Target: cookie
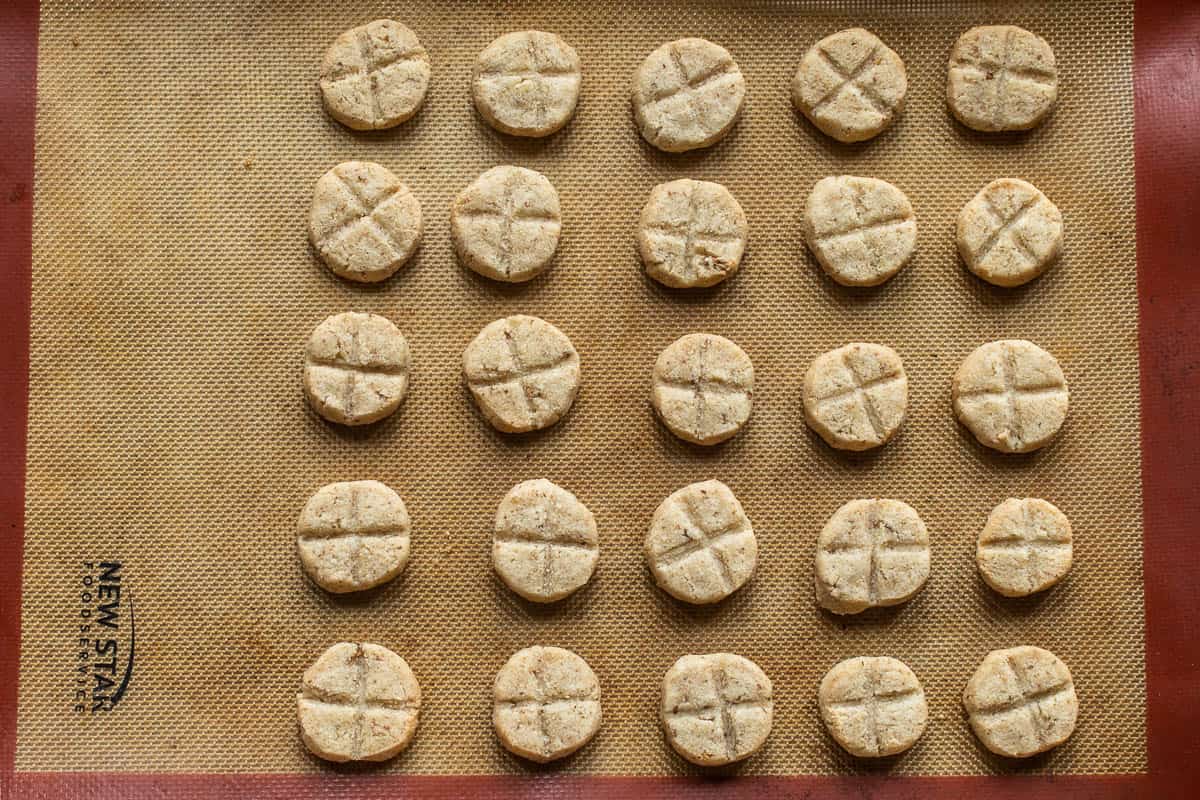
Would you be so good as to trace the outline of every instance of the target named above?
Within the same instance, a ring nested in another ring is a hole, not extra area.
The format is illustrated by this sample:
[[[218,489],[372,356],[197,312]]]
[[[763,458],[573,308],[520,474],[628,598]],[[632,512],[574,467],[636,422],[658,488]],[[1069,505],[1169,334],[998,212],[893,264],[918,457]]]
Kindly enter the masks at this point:
[[[1066,741],[1074,731],[1078,710],[1078,700],[1069,669],[1059,658],[1048,651],[1032,645],[989,652],[966,686],[963,698],[972,731],[989,750],[1002,756],[1024,758],[1050,749]]]
[[[558,193],[547,178],[536,171],[514,166],[497,166],[485,172],[457,196],[451,207],[451,233],[456,252],[460,260],[475,272],[496,280],[515,283],[530,280],[547,268],[555,253],[562,228]]]
[[[837,614],[856,614],[873,607],[897,605],[910,599],[922,589],[930,572],[929,535],[923,522],[912,507],[898,500],[884,499],[861,499],[849,502],[837,510],[819,534],[815,559],[815,582],[817,599],[821,606]]]
[[[321,416],[332,422],[348,425],[362,425],[382,419],[395,411],[406,396],[409,378],[409,349],[405,338],[392,322],[379,315],[355,312],[346,312],[329,317],[314,329],[306,348],[303,384],[310,403]]]
[[[917,227],[914,211],[907,197],[894,185],[878,179],[852,176],[831,176],[818,181],[809,195],[802,217],[801,227],[806,244],[825,272],[837,283],[848,286],[875,286],[890,279],[911,260],[916,247]]]
[[[949,106],[954,116],[967,127],[981,131],[1009,131],[1030,129],[1037,125],[1050,113],[1056,101],[1058,80],[1054,54],[1049,45],[1036,35],[1015,25],[973,27],[961,35],[952,51],[949,64],[947,92]]]
[[[740,116],[746,95],[745,79],[729,52],[715,43],[699,38],[685,38],[665,44],[652,52],[633,75],[632,102],[635,119],[642,136],[655,147],[666,152],[680,152],[711,146],[726,136]]]
[[[724,186],[712,182],[681,179],[655,186],[642,212],[638,233],[639,250],[648,275],[664,285],[679,288],[703,287],[715,285],[737,271],[746,245],[748,222],[741,206]]]
[[[565,757],[588,743],[598,731],[601,721],[600,687],[595,673],[581,657],[571,651],[556,647],[533,646],[519,651],[513,655],[497,674],[494,687],[493,723],[498,739],[505,748],[516,755],[542,763]]]
[[[1022,453],[1038,449],[1053,439],[1066,419],[1069,402],[1067,383],[1057,360],[1049,353],[1032,343],[1024,340],[999,340],[981,346],[964,359],[953,380],[952,392],[955,415],[983,445],[1003,452]]]
[[[792,83],[791,92],[793,104],[822,132],[841,142],[856,142],[870,139],[889,127],[904,107],[907,88],[905,65],[899,56],[872,33],[861,28],[852,28],[834,33],[815,44],[804,56]]]
[[[888,657],[858,657],[843,661],[831,668],[820,683],[818,701],[822,718],[831,736],[848,752],[859,757],[877,757],[893,755],[911,748],[925,731],[929,712],[922,686],[910,668],[899,660]]]
[[[301,736],[307,748],[316,756],[331,761],[381,761],[392,757],[409,746],[417,728],[421,701],[420,687],[409,666],[399,655],[377,644],[341,642],[330,647],[303,674],[301,691],[297,696]]]
[[[755,373],[749,357],[732,341],[713,334],[697,333],[683,336],[661,352],[653,368],[651,398],[655,412],[672,433],[687,441],[703,445],[713,445],[732,437],[745,425],[751,413]]]
[[[570,492],[547,480],[540,479],[525,481],[513,487],[501,501],[496,514],[493,544],[493,564],[497,573],[509,588],[528,600],[544,603],[564,598],[587,583],[595,569],[599,552],[596,522],[591,511]]]
[[[473,71],[472,94],[477,111],[496,130],[517,136],[540,137],[556,132],[571,119],[577,104],[581,81],[580,60],[575,50],[555,34],[531,30],[504,34],[490,43],[477,57]]]
[[[347,127],[357,130],[385,129],[396,126],[412,117],[422,104],[428,87],[431,71],[428,55],[414,33],[401,23],[384,19],[351,29],[340,35],[326,52],[320,71],[320,86],[328,113]]]
[[[487,324],[466,349],[463,358],[465,379],[482,413],[493,426],[504,432],[524,432],[548,427],[558,421],[571,407],[578,391],[580,376],[580,358],[567,336],[555,326],[536,317],[516,315]]]
[[[704,766],[723,765],[748,758],[761,748],[769,736],[773,715],[772,684],[763,671],[749,659],[729,652],[703,655],[686,655],[677,660],[664,676],[661,717],[668,741],[677,753],[690,762]]]
[[[957,242],[959,253],[970,270],[985,281],[1000,286],[1009,287],[1021,285],[1041,275],[1057,258],[1061,250],[1063,231],[1063,218],[1058,208],[1036,187],[1024,181],[1015,179],[999,179],[985,186],[960,212],[957,225]]]
[[[390,488],[376,480],[331,483],[321,488],[310,498],[299,517],[297,542],[300,560],[307,574],[321,587],[331,592],[340,593],[365,590],[391,580],[403,570],[409,558],[411,525],[404,501]]]
[[[316,184],[309,219],[309,235],[311,243],[327,266],[338,276],[358,282],[379,282],[392,275],[412,257],[422,237],[422,210],[419,202],[399,179],[387,169],[375,163],[353,161],[340,164],[324,174]]]
[[[1006,499],[992,511],[978,539],[976,559],[981,576],[990,587],[1002,595],[1013,597],[1025,596],[1048,589],[1062,580],[1071,569],[1073,552],[1071,527],[1066,515],[1042,498]]]
[[[802,394],[806,422],[831,446],[838,449],[860,451],[880,446],[895,436],[905,418],[908,384],[900,356],[892,349],[883,345],[866,343],[852,343],[818,356],[810,365],[805,375]]]
[[[672,494],[655,510],[645,545],[646,559],[658,585],[677,599],[694,604],[715,603],[731,594],[745,584],[753,574],[757,563],[757,541],[750,522],[741,505],[728,486],[715,479],[688,485]]]

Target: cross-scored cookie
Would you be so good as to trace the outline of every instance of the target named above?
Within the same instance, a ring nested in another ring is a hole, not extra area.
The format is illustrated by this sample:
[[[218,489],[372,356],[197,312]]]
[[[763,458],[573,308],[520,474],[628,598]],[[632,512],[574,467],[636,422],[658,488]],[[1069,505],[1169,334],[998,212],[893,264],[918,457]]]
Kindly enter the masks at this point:
[[[632,92],[633,111],[641,134],[651,145],[668,152],[680,152],[710,146],[724,138],[740,116],[746,92],[745,79],[729,52],[715,43],[700,38],[685,38],[665,44],[650,54],[634,74]]]
[[[955,117],[968,127],[982,131],[1005,131],[1029,129],[1040,123],[1051,112],[1057,97],[1057,73],[1053,51],[1045,41],[1033,33],[1015,26],[999,25],[972,28],[961,35],[951,53],[948,74],[948,103]]]
[[[329,647],[303,675],[301,691],[297,696],[302,741],[313,754],[330,761],[381,761],[392,757],[408,746],[417,728],[421,698],[420,688],[409,666],[399,655],[377,644],[342,642]]]
[[[595,516],[572,493],[544,479],[524,481],[511,489],[501,502],[496,513],[493,547],[493,566],[508,587],[526,599],[537,602],[551,602],[567,596],[587,583],[596,567],[599,550]]]
[[[960,212],[957,227],[957,245],[962,258],[973,273],[992,284],[1009,287],[1023,284],[1042,274],[1060,254],[1063,234],[1063,220],[1061,212],[1043,193],[1030,183],[1015,179],[999,179],[985,186]]]
[[[299,517],[297,545],[301,562],[308,575],[325,590],[338,593],[364,590],[391,580],[403,570],[409,558],[411,525],[403,499],[390,488],[376,480],[331,483],[321,488],[309,500]]]
[[[501,744],[512,753],[537,762],[546,762],[564,757],[586,744],[598,731],[601,721],[600,686],[595,674],[584,659],[571,651],[556,647],[533,646],[516,652],[497,674],[494,687],[493,724]]]
[[[1071,569],[1073,553],[1071,526],[1065,514],[1049,502],[1034,498],[1005,500],[992,511],[978,539],[976,558],[981,575],[991,588],[1006,596],[1024,596],[1045,590],[1061,581]]]
[[[517,315],[495,321],[484,327],[464,352],[463,364],[466,381],[481,411],[492,425],[505,432],[523,432],[547,427],[558,421],[571,407],[578,391],[580,375],[579,356],[567,336],[555,326],[536,317]]]
[[[903,109],[907,88],[907,78],[903,61],[874,34],[860,27],[835,33],[821,40],[806,53],[792,82],[792,98],[794,105],[824,133],[842,142],[855,142],[872,138],[891,125],[896,115]]]
[[[713,334],[697,333],[681,337],[661,352],[653,368],[651,394],[652,404],[659,417],[674,434],[696,444],[713,445],[732,437],[748,420],[751,412],[754,382],[753,366],[745,352],[732,341]]]
[[[427,91],[431,70],[427,54],[414,33],[401,23],[384,19],[351,29],[340,35],[326,52],[321,69],[320,84],[326,108],[335,119],[352,129],[365,130],[390,128],[412,117],[420,107]]]
[[[1078,700],[1070,671],[1060,659],[1049,651],[1034,646],[1019,646],[1011,649],[992,651],[985,658],[966,686],[963,699],[972,729],[981,742],[992,752],[1009,757],[1023,758],[1048,750],[1066,741],[1074,731],[1078,710]]]
[[[693,763],[706,766],[727,764],[750,757],[766,742],[771,729],[773,714],[772,683],[763,671],[749,659],[729,652],[703,655],[686,655],[677,660],[664,676],[661,717],[669,744],[684,758]]]
[[[655,186],[642,212],[638,234],[640,253],[648,274],[665,285],[678,288],[712,286],[736,272],[746,245],[748,229],[747,218],[740,205],[724,186],[711,182],[682,179]]]
[[[396,410],[404,398],[408,388],[409,350],[405,338],[392,322],[381,316],[366,313],[346,312],[329,317],[314,329],[306,349],[304,371],[304,388],[311,404],[320,415],[333,422],[349,425],[362,425],[382,419]]]
[[[504,282],[520,282],[529,280],[542,272],[554,256],[562,229],[558,194],[547,178],[536,171],[514,166],[497,166],[485,172],[458,195],[451,207],[451,232],[457,254],[466,265],[479,274]]]
[[[728,486],[715,479],[688,485],[673,493],[656,510],[644,545],[647,561],[658,585],[677,599],[698,604],[713,603],[725,598],[745,584],[753,574],[757,561],[757,542],[751,524],[738,500]]]
[[[390,276],[411,258],[419,243],[422,233],[422,210],[419,202],[395,175],[379,164],[353,161],[340,164],[324,174],[316,184],[309,220],[310,241],[328,267],[343,278],[360,282],[378,282]]]
[[[818,181],[809,196],[802,217],[802,230],[805,241],[825,272],[839,284],[851,286],[871,286],[880,284],[892,277],[912,259],[917,239],[917,224],[913,209],[907,197],[894,185],[878,179],[852,176],[831,176]]]
[[[580,60],[575,50],[555,34],[531,30],[505,34],[497,38],[480,53],[475,63],[472,92],[476,107],[483,118],[495,129],[514,135],[532,137],[546,136],[562,128],[575,112],[581,81]]]
[[[956,416],[982,444],[1003,452],[1028,452],[1044,446],[1058,433],[1068,413],[1069,395],[1066,380],[1056,358],[1033,343],[1023,340],[1001,340],[982,345],[965,359],[955,375],[952,388]]]
[[[899,660],[888,657],[858,657],[839,662],[825,675],[819,687],[818,700],[822,717],[829,732],[841,746],[854,755],[866,757],[878,757],[896,754],[912,747],[924,732],[929,714],[922,686],[910,668]]]
[[[806,421],[831,446],[840,449],[860,451],[883,445],[896,434],[905,417],[907,402],[907,379],[900,356],[888,346],[866,343],[853,343],[816,357],[807,370],[803,386],[803,399]]]
[[[837,510],[819,534],[815,559],[815,582],[817,599],[821,606],[837,614],[855,614],[872,607],[897,605],[910,599],[923,587],[930,571],[929,535],[924,523],[912,507],[898,500],[882,499],[861,499],[849,502]]]

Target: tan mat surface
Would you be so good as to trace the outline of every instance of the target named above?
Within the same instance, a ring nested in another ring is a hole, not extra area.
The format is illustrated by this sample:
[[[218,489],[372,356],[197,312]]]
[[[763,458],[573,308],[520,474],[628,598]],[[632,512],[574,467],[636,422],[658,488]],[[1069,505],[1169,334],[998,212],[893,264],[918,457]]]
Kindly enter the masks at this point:
[[[975,4],[954,2],[785,4],[390,4],[310,3],[116,4],[44,1],[40,52],[33,315],[18,770],[319,771],[296,736],[294,697],[302,670],[332,641],[379,641],[407,657],[427,698],[414,747],[381,769],[426,773],[522,772],[531,769],[498,748],[490,728],[490,682],[511,651],[538,641],[583,654],[603,682],[604,724],[596,742],[557,769],[590,773],[669,774],[690,771],[665,745],[655,719],[661,675],[679,654],[729,649],[755,659],[776,683],[775,733],[743,773],[836,773],[861,769],[825,736],[816,713],[816,683],[833,662],[859,653],[901,657],[924,682],[932,710],[928,734],[890,769],[908,774],[987,773],[1010,768],[980,750],[965,724],[958,695],[987,650],[1026,642],[1051,648],[1073,668],[1083,709],[1075,738],[1023,770],[1126,773],[1145,769],[1131,82],[1132,12],[1129,4]],[[810,578],[815,533],[843,501],[871,495],[904,498],[921,512],[933,536],[933,574],[924,593],[899,610],[840,621],[815,608]],[[304,229],[314,180],[331,165],[352,158],[376,160],[400,174],[424,205],[427,237],[410,267],[375,289],[336,280],[311,254]],[[480,418],[460,380],[461,350],[487,321],[519,311],[540,315],[566,330],[582,355],[583,391],[568,418],[540,436],[500,436]],[[761,541],[760,571],[750,585],[714,610],[683,607],[655,588],[642,561],[642,540],[655,505],[676,487],[714,476],[740,496]],[[299,571],[294,522],[307,496],[326,481],[380,478],[404,496],[414,521],[412,561],[403,577],[367,599],[335,599],[314,588]],[[961,359],[982,341],[1028,337],[1059,356],[1070,382],[1073,412],[1059,441],[1031,457],[1001,457],[981,449],[951,418],[948,381]],[[597,515],[602,546],[598,575],[584,592],[550,609],[521,603],[491,574],[489,541],[494,508],[510,485],[543,476],[572,489]],[[493,285],[458,265],[449,246],[448,202],[480,172],[502,162],[544,171],[560,191],[566,227],[557,259],[545,276],[515,289]],[[1014,21],[1047,37],[1061,62],[1061,103],[1049,123],[1025,137],[982,137],[953,124],[943,102],[947,54],[960,31],[983,21]],[[660,42],[698,33],[729,47],[750,83],[745,117],[726,141],[707,152],[666,157],[640,141],[626,95],[632,70]],[[897,279],[874,291],[848,291],[826,280],[799,241],[798,212],[811,184],[836,172],[890,179],[910,196],[920,222],[919,255]],[[308,410],[299,385],[302,344],[321,318],[350,308],[386,314],[406,333],[413,353],[413,387],[400,413],[366,431],[331,428]],[[820,37],[857,22],[871,27],[908,62],[909,107],[893,130],[862,146],[836,146],[791,111],[787,88],[802,52]],[[642,274],[633,225],[652,185],[682,175],[726,183],[750,217],[750,247],[742,272],[720,289],[690,295],[665,291]],[[323,48],[343,29],[389,13],[411,25],[431,53],[434,81],[423,112],[394,132],[353,134],[323,114],[314,82]],[[517,141],[495,133],[479,120],[466,93],[472,59],[496,34],[530,26],[558,32],[578,49],[586,72],[578,116],[547,141]],[[902,353],[911,381],[909,421],[896,441],[871,456],[835,454],[803,425],[798,385],[811,357],[851,340],[882,341]],[[704,451],[678,442],[653,419],[646,396],[657,352],[686,331],[723,333],[748,350],[758,376],[751,424],[727,445]],[[1004,175],[1031,179],[1063,209],[1068,233],[1062,263],[1024,290],[996,291],[969,275],[955,257],[953,230],[958,209],[987,181]],[[1051,498],[1075,523],[1077,567],[1064,585],[1035,600],[1005,601],[985,588],[973,568],[974,540],[990,509],[1006,496]],[[121,559],[125,597],[136,602],[137,664],[127,694],[113,714],[76,714],[72,698],[83,561]]]

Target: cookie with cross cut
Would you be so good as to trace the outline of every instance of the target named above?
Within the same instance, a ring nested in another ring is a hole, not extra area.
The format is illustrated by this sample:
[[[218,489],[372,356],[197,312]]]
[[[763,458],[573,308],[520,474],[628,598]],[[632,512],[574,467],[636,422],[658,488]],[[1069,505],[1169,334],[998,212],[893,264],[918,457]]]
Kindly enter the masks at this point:
[[[971,727],[977,737],[990,751],[1006,757],[1024,758],[1050,749],[1066,741],[1074,731],[1078,712],[1078,700],[1071,674],[1067,666],[1051,652],[1032,645],[989,652],[965,687],[963,698]]]
[[[397,493],[380,481],[366,480],[328,484],[317,491],[306,504],[299,517],[297,546],[301,563],[306,573],[319,585],[328,591],[339,593],[365,590],[391,580],[403,570],[409,558],[411,525],[405,504]]]
[[[510,752],[530,760],[543,763],[562,758],[584,746],[594,737],[601,724],[600,686],[596,675],[583,658],[566,649],[549,646],[534,646],[516,652],[497,674],[494,686],[493,723],[499,741]]]
[[[855,142],[870,139],[889,127],[904,107],[907,89],[907,78],[904,64],[900,57],[871,32],[860,27],[837,32],[816,43],[804,56],[792,83],[791,91],[793,104],[822,132],[842,142]]]
[[[828,444],[837,449],[860,451],[880,446],[895,436],[905,418],[907,403],[907,379],[900,356],[892,349],[883,345],[867,343],[853,343],[817,356],[806,371],[802,393],[806,421]]]
[[[970,270],[979,277],[995,285],[1009,287],[1021,285],[1041,275],[1060,255],[1063,235],[1063,217],[1058,208],[1035,186],[1022,180],[1005,178],[993,181],[983,188],[960,212],[957,225],[957,242],[959,253]]]
[[[355,312],[346,312],[329,317],[315,328],[306,347],[303,378],[304,389],[311,405],[323,417],[332,422],[348,425],[363,425],[386,417],[397,409],[407,393],[409,377],[409,349],[405,338],[392,322],[379,315]]]
[[[430,62],[425,49],[411,30],[399,22],[382,18],[340,34],[327,51],[321,67],[319,82],[326,109],[336,120],[355,130],[374,130],[393,127],[411,118],[422,104],[428,87],[431,71]]]
[[[1027,30],[1011,25],[978,26],[964,32],[957,41],[950,55],[947,91],[948,103],[953,115],[967,127],[981,131],[1004,131],[1025,130],[1035,127],[1051,112],[1057,99],[1058,77],[1054,53],[1045,40]]]
[[[907,197],[895,186],[879,179],[851,176],[830,176],[818,181],[809,195],[801,220],[802,233],[806,244],[826,273],[839,284],[850,286],[873,286],[885,282],[897,273],[911,260],[916,247],[917,227],[914,211]]]
[[[743,75],[730,53],[718,44],[699,38],[685,38],[665,44],[652,52],[635,72],[632,87],[632,102],[635,119],[642,136],[655,147],[666,152],[680,152],[711,146],[726,136],[740,117],[746,94],[746,83]]]
[[[1055,436],[1066,419],[1069,403],[1067,382],[1058,361],[1049,353],[1031,342],[1023,340],[999,340],[981,346],[965,358],[953,379],[952,394],[956,416],[982,444],[1002,452],[1017,453],[1029,452],[1048,444]]]
[[[475,105],[481,116],[496,130],[517,136],[540,137],[554,133],[565,125],[574,113],[579,95],[581,80],[580,60],[575,50],[556,34],[530,30],[504,34],[493,41],[477,57],[473,71],[472,92]]]
[[[501,501],[496,514],[493,544],[493,566],[508,588],[530,601],[545,603],[562,599],[586,584],[591,577],[597,563],[599,550],[596,522],[591,511],[570,492],[545,479],[524,481],[512,488]]]
[[[392,275],[412,257],[422,237],[422,210],[419,202],[399,179],[387,169],[376,163],[352,161],[340,164],[324,174],[316,184],[309,219],[309,239],[321,258],[334,273],[349,280],[360,282],[379,282]]]
[[[524,432],[548,427],[556,422],[569,410],[577,394],[580,380],[580,358],[570,340],[560,329],[542,319],[525,315],[516,315],[495,321],[484,327],[464,351],[463,366],[466,382],[480,410],[493,426],[504,432]]]
[[[724,186],[712,182],[682,179],[657,185],[652,191],[642,212],[638,232],[639,249],[647,274],[664,285],[677,288],[707,287],[717,284],[737,271],[746,245],[748,222],[742,207]]]
[[[1046,590],[1064,579],[1072,567],[1073,550],[1071,525],[1066,515],[1051,503],[1037,498],[1009,498],[994,508],[978,538],[976,559],[981,576],[991,588],[1003,595],[1013,597],[1025,596]]]
[[[732,437],[745,425],[751,414],[754,384],[753,366],[745,352],[732,341],[713,334],[697,333],[683,336],[663,350],[656,361],[652,374],[651,402],[658,416],[675,435],[695,444],[713,445]]]
[[[392,757],[408,746],[416,731],[421,703],[420,687],[410,667],[399,655],[378,644],[341,642],[330,647],[304,673],[300,692],[297,696],[299,722],[303,742],[314,755],[330,761],[381,761]]]
[[[891,499],[858,499],[845,504],[834,513],[818,536],[814,574],[817,600],[822,607],[837,614],[856,614],[873,607],[897,605],[910,599],[922,589],[930,572],[929,536],[925,525],[915,510],[904,502]]]
[[[822,718],[831,736],[851,754],[863,757],[879,757],[893,755],[911,748],[925,731],[929,712],[922,686],[913,671],[901,661],[888,657],[857,657],[840,662],[825,675],[818,690],[818,702]]]
[[[723,765],[748,758],[761,748],[769,736],[773,718],[773,688],[770,679],[755,663],[744,657],[729,652],[700,655],[685,655],[675,662],[664,677],[661,710],[661,718],[668,741],[676,752],[690,762],[704,766]]]
[[[744,585],[753,576],[757,561],[757,541],[751,524],[738,500],[728,486],[716,479],[692,484],[676,491],[663,501],[655,511],[645,543],[646,559],[657,585],[676,598],[689,603],[706,604],[720,601]]]
[[[556,250],[562,226],[558,193],[548,179],[534,170],[507,165],[495,167],[485,172],[457,196],[451,207],[451,230],[454,246],[460,260],[472,270],[487,277],[504,282],[522,282],[532,279],[548,266]]]

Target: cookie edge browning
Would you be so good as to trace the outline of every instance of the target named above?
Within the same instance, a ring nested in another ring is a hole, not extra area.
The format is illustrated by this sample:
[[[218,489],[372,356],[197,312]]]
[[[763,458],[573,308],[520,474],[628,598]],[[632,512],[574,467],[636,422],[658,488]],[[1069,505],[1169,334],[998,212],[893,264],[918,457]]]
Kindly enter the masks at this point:
[[[536,139],[550,136],[561,130],[572,121],[576,113],[582,88],[583,76],[582,62],[576,50],[558,34],[533,28],[499,34],[478,53],[472,66],[471,91],[473,104],[480,117],[493,129],[504,134],[529,139]],[[579,76],[579,85],[576,89],[570,110],[558,125],[541,132],[518,129],[508,126],[496,117],[483,101],[479,86],[479,78],[483,73],[481,58],[485,52],[502,39],[519,34],[537,34],[551,37],[570,57]]]

